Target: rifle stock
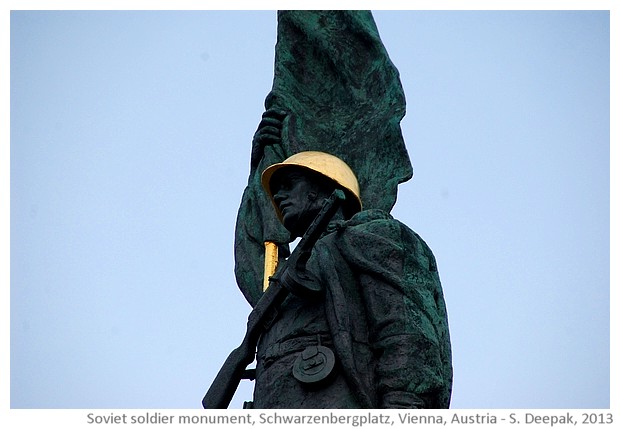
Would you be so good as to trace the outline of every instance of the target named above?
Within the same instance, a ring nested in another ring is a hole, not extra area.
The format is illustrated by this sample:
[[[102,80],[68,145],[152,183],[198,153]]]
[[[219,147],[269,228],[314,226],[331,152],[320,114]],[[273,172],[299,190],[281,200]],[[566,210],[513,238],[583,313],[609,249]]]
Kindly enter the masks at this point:
[[[203,399],[202,404],[205,409],[226,409],[234,396],[246,367],[253,362],[257,343],[261,333],[261,326],[265,325],[271,315],[271,310],[280,305],[289,292],[278,284],[272,283],[253,309],[248,318],[246,333],[241,344],[230,353]]]
[[[270,279],[270,285],[259,300],[248,317],[246,333],[241,344],[231,352],[219,371],[203,399],[202,404],[205,409],[223,409],[227,408],[235,393],[246,368],[254,360],[257,344],[261,334],[273,320],[279,306],[290,292],[299,293],[304,296],[303,286],[294,281],[296,277],[292,272],[303,268],[309,257],[311,251],[345,198],[344,192],[337,188],[325,202],[322,208],[278,274]],[[315,295],[317,291],[312,291],[304,295]]]

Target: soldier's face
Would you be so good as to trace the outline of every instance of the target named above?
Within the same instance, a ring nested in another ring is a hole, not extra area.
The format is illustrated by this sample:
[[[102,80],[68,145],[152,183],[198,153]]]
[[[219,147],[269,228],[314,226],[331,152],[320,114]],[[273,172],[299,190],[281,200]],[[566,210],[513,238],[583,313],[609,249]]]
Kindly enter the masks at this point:
[[[272,181],[273,193],[273,198],[281,213],[284,226],[295,236],[302,236],[305,232],[322,207],[326,192],[321,185],[312,179],[311,175],[300,169],[282,169],[274,175]]]

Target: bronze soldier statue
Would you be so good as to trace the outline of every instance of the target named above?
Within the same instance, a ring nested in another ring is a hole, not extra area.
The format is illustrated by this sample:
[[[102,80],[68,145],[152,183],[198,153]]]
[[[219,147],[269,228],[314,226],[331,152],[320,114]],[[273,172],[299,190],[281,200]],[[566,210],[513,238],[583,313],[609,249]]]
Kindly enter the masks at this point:
[[[452,384],[451,350],[446,309],[435,259],[428,245],[413,231],[390,215],[399,184],[411,178],[413,173],[399,125],[405,111],[405,102],[397,71],[386,54],[370,11],[279,11],[278,16],[278,38],[273,88],[265,102],[266,110],[253,139],[250,175],[238,214],[235,235],[235,273],[238,285],[253,309],[248,320],[248,332],[241,346],[231,353],[203,401],[205,408],[226,408],[241,377],[255,378],[253,408],[449,408]],[[256,350],[256,371],[244,372],[245,366],[252,362]],[[291,254],[290,243],[297,237],[303,237]]]

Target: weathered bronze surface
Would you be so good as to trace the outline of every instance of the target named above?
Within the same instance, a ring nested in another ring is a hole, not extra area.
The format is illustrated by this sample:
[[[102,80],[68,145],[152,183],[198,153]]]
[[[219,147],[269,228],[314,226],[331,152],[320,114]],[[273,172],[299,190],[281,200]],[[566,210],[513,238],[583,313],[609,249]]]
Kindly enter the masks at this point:
[[[266,100],[266,109],[253,140],[250,175],[237,218],[235,249],[235,272],[240,289],[252,306],[256,306],[263,294],[263,272],[265,265],[265,242],[275,243],[282,268],[293,237],[302,236],[326,199],[335,188],[344,190],[348,199],[301,264],[286,269],[289,294],[258,340],[254,408],[448,408],[452,383],[451,352],[447,317],[436,261],[429,247],[415,232],[388,214],[396,200],[397,185],[412,177],[412,169],[399,126],[405,111],[405,101],[397,71],[384,49],[370,11],[284,11],[278,13],[278,37],[273,88]],[[267,184],[274,200],[261,186],[261,173],[270,166],[305,151],[317,151],[335,156],[349,165],[357,177],[363,207],[353,204],[356,194],[328,173],[309,166],[288,166],[274,173]]]

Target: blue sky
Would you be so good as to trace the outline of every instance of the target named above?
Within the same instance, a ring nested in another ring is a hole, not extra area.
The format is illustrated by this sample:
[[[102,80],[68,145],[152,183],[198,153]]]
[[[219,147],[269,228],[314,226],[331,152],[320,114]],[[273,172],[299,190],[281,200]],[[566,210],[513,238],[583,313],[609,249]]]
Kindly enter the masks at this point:
[[[16,11],[11,13],[10,190],[10,407],[15,408],[196,408],[222,362],[243,336],[249,307],[234,284],[232,247],[236,213],[249,171],[250,142],[272,82],[276,22],[275,11]],[[455,379],[452,404],[453,408],[606,408],[610,406],[610,17],[608,11],[373,11],[384,45],[399,70],[408,103],[402,129],[415,172],[413,180],[401,185],[393,215],[418,232],[435,252],[447,302],[453,346]],[[244,381],[232,406],[238,408],[251,397],[251,383]]]

